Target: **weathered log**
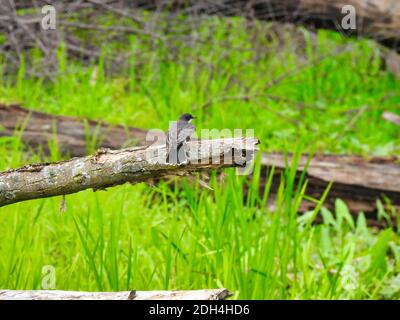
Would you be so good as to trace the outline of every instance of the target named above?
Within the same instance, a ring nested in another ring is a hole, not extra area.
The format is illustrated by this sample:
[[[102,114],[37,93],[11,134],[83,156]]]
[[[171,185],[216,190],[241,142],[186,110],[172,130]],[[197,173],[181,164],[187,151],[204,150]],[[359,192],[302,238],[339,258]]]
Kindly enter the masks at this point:
[[[327,207],[333,208],[335,199],[340,198],[346,202],[351,212],[357,213],[362,211],[372,216],[376,211],[376,200],[381,199],[384,193],[396,206],[400,206],[400,170],[399,159],[395,157],[389,158],[374,157],[367,159],[355,156],[331,155],[315,155],[311,161],[307,171],[308,184],[307,195],[319,199],[331,180],[334,184],[326,202]],[[163,137],[147,133],[147,131],[131,127],[113,126],[109,124],[94,121],[62,116],[56,116],[29,110],[16,106],[8,106],[0,105],[0,125],[3,129],[0,134],[6,136],[12,135],[23,123],[22,142],[31,147],[40,146],[44,149],[48,148],[48,140],[53,140],[57,131],[57,143],[61,151],[75,157],[84,156],[86,149],[87,135],[95,136],[97,143],[94,147],[99,147],[118,149],[128,145],[146,145],[146,137],[150,140],[159,140],[159,143],[163,144]],[[283,154],[273,153],[264,153],[262,159],[263,166],[268,167],[274,166],[279,171],[285,170],[285,158]],[[311,210],[316,204],[304,201],[300,209],[302,212]],[[307,155],[303,155],[298,170],[299,177],[307,160]],[[280,175],[276,174],[271,192],[274,193],[280,181]]]
[[[96,149],[100,147],[114,149],[119,149],[128,146],[141,146],[151,143],[157,139],[157,136],[146,131],[137,128],[106,124],[102,122],[65,116],[57,116],[22,108],[17,105],[0,105],[0,136],[12,136],[15,132],[22,131],[22,139],[25,144],[31,147],[40,147],[49,152],[49,142],[56,140],[60,153],[76,157],[83,156],[88,154],[93,151],[88,146],[88,141],[95,141],[92,147]]]
[[[49,290],[0,290],[0,300],[224,300],[232,294],[226,289],[206,289],[204,290],[184,290],[162,291],[134,291],[112,292],[91,292],[71,291]]]
[[[97,190],[123,184],[127,182],[134,184],[140,182],[172,175],[185,175],[195,171],[217,169],[227,167],[242,167],[252,160],[258,143],[256,138],[234,138],[230,139],[202,140],[190,141],[185,144],[187,155],[187,163],[176,165],[166,164],[166,149],[165,144],[139,147],[116,150],[104,149],[100,150],[94,155],[61,162],[32,164],[0,173],[0,207],[6,205],[22,201],[74,193],[87,189]]]
[[[400,165],[396,163],[397,158],[373,157],[367,159],[357,156],[333,155],[315,155],[311,160],[307,168],[307,173],[309,177],[315,178],[327,183],[332,181],[350,186],[355,186],[370,189],[375,189],[388,192],[400,193]],[[277,168],[284,169],[286,164],[284,155],[280,154],[269,153],[263,155],[262,164],[266,166],[273,166]],[[307,155],[303,155],[299,162],[297,170],[301,173],[304,169],[307,162]],[[292,160],[292,156],[288,156],[288,163],[290,164]]]
[[[330,182],[334,182],[331,188],[327,199],[323,205],[332,210],[335,206],[335,200],[339,198],[343,200],[347,205],[350,211],[354,213],[364,212],[370,220],[376,220],[377,204],[377,200],[380,200],[385,208],[385,198],[390,200],[394,208],[400,212],[400,167],[398,158],[372,157],[368,159],[357,156],[333,155],[314,155],[308,164],[306,177],[308,181],[308,186],[306,194],[316,199],[320,199]],[[286,160],[284,155],[276,153],[262,154],[262,165],[269,167],[275,167],[277,170],[273,180],[273,185],[272,189],[277,189],[280,182],[280,172],[284,171],[286,167]],[[297,180],[299,180],[308,160],[308,155],[303,155],[300,159],[297,169]],[[299,208],[302,213],[313,209],[316,205],[312,202],[304,200]],[[290,165],[292,161],[292,156],[288,156],[287,162]]]

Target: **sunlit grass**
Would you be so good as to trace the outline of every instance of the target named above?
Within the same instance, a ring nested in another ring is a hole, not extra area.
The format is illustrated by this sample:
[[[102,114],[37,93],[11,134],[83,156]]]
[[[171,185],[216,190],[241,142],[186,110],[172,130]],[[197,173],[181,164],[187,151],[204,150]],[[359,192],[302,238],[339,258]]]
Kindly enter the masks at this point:
[[[171,188],[163,182],[154,187],[143,185],[132,186],[126,185],[103,192],[86,191],[66,197],[67,211],[59,214],[60,198],[30,201],[2,208],[0,230],[4,240],[0,245],[0,288],[42,289],[42,267],[48,265],[54,266],[56,273],[56,288],[68,290],[111,290],[192,289],[226,287],[235,292],[237,298],[268,299],[319,298],[324,299],[347,298],[399,298],[398,288],[388,295],[383,295],[396,281],[399,268],[399,237],[389,229],[379,233],[367,227],[365,217],[361,213],[355,221],[339,199],[336,205],[336,217],[326,209],[322,210],[323,224],[312,225],[312,213],[299,217],[295,214],[303,192],[291,189],[291,171],[288,171],[277,198],[277,208],[272,212],[260,206],[264,197],[253,188],[253,205],[243,206],[246,180],[229,170],[224,184],[212,179],[211,186],[214,191],[200,189],[184,183],[182,188]]]
[[[81,116],[145,128],[167,128],[169,120],[174,119],[181,113],[189,110],[198,117],[197,128],[254,128],[264,147],[273,150],[284,150],[293,148],[300,139],[315,144],[318,152],[353,153],[368,155],[382,155],[399,154],[400,136],[396,125],[383,121],[381,115],[384,110],[396,112],[400,103],[399,81],[392,75],[383,70],[379,50],[373,42],[364,40],[358,42],[341,39],[329,32],[319,32],[316,47],[304,30],[305,48],[299,53],[292,50],[289,40],[285,48],[271,41],[265,44],[265,52],[253,52],[251,34],[246,34],[240,21],[233,20],[229,25],[232,36],[227,36],[222,22],[215,22],[213,38],[189,47],[182,47],[174,60],[170,59],[165,48],[149,51],[145,44],[133,36],[127,47],[130,52],[146,52],[146,60],[137,66],[133,55],[128,70],[112,77],[106,76],[104,70],[108,67],[105,52],[101,60],[84,65],[68,60],[63,45],[59,50],[59,75],[50,83],[25,75],[26,68],[23,63],[16,78],[8,77],[0,80],[0,102],[20,102],[31,108],[52,113]],[[102,51],[109,52],[109,48],[105,45]],[[243,50],[229,49],[229,46]]]
[[[126,185],[99,192],[86,191],[66,197],[66,212],[60,214],[60,197],[25,202],[0,208],[0,288],[19,289],[42,289],[42,266],[51,265],[56,269],[56,289],[73,290],[120,290],[193,289],[225,287],[234,292],[234,298],[251,299],[320,299],[400,298],[400,244],[398,233],[390,229],[378,231],[367,226],[363,213],[353,218],[344,203],[337,199],[335,212],[330,212],[321,205],[321,210],[298,216],[297,209],[306,189],[294,183],[294,166],[286,169],[276,200],[276,208],[272,211],[266,207],[269,191],[260,194],[260,168],[257,164],[252,180],[237,176],[229,169],[223,183],[212,177],[209,190],[184,182],[172,188],[165,181],[155,185]],[[254,62],[250,51],[225,52],[214,45],[200,44],[180,54],[196,54],[217,68],[212,74],[202,63],[183,64],[183,60],[159,62],[156,58],[163,54],[162,50],[149,53],[148,64],[138,69],[127,70],[127,74],[110,77],[103,72],[104,60],[85,66],[67,59],[63,48],[59,50],[60,75],[50,82],[26,76],[24,64],[15,78],[1,78],[0,83],[0,102],[21,102],[28,107],[51,113],[72,115],[145,128],[166,128],[169,121],[185,111],[196,114],[196,128],[252,128],[261,142],[261,150],[300,151],[299,145],[310,145],[319,152],[354,153],[366,155],[384,155],[399,154],[400,136],[396,126],[383,121],[380,116],[383,110],[397,111],[400,101],[399,82],[381,69],[375,46],[367,41],[351,42],[352,49],[303,68],[273,86],[266,85],[283,74],[291,73],[302,63],[300,58],[288,49],[282,50],[280,56],[273,52],[265,52],[265,58]],[[26,152],[20,139],[20,131],[13,137],[0,137],[0,170],[42,160],[60,159],[56,146],[51,147],[51,155],[45,158],[34,152]],[[318,36],[319,47],[307,46],[308,60],[329,52],[331,40],[341,46],[344,41],[322,31]],[[245,32],[227,39],[223,29],[215,35],[215,42],[225,42],[251,48]],[[363,106],[368,106],[351,128],[349,123]],[[313,224],[316,215],[322,216],[323,224]],[[249,99],[223,99],[235,96],[254,97]],[[133,37],[131,46],[140,46]],[[230,28],[240,28],[234,23]]]

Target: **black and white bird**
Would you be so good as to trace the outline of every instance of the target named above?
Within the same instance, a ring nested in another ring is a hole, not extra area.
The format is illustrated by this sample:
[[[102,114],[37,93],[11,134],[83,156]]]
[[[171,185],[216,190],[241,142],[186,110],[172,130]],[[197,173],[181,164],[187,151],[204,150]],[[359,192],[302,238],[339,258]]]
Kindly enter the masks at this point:
[[[195,117],[189,113],[185,113],[179,117],[178,121],[171,122],[168,130],[167,135],[166,145],[167,155],[166,162],[170,164],[181,164],[187,162],[187,158],[186,151],[184,146],[185,142],[189,141],[195,132],[195,126],[190,123]]]

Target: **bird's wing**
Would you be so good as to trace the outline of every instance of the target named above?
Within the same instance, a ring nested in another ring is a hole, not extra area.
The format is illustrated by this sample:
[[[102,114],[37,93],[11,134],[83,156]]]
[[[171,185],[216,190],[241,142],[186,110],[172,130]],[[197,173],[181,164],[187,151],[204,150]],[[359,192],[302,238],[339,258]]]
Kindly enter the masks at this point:
[[[195,132],[195,126],[189,123],[184,123],[182,126],[178,121],[178,132],[177,143],[178,145],[184,142],[192,137]]]
[[[176,122],[171,123],[170,127],[169,127],[167,136],[166,143],[168,149],[175,148],[177,147],[187,140],[191,138],[195,131],[195,127],[191,124],[186,122],[180,121]]]
[[[176,145],[177,137],[177,122],[172,122],[168,130],[166,140],[167,146]]]

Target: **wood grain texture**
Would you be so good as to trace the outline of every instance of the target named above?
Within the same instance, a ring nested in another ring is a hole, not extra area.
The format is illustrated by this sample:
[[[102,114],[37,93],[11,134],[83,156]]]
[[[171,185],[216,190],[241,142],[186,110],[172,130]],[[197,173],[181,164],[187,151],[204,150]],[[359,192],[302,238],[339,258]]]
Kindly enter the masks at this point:
[[[0,105],[0,136],[11,136],[16,132],[23,131],[22,139],[25,144],[31,147],[40,147],[47,151],[49,150],[49,142],[55,139],[61,153],[73,156],[83,156],[88,154],[87,141],[96,140],[95,148],[104,147],[102,148],[119,149],[127,146],[146,145],[146,135],[150,142],[157,138],[145,130],[131,127],[125,127],[118,125],[112,125],[98,121],[65,116],[57,116],[44,113],[23,108],[18,105]]]
[[[400,166],[396,157],[389,158],[381,157],[372,157],[368,159],[357,156],[339,155],[316,155],[311,159],[307,169],[308,176],[320,180],[325,183],[334,182],[344,184],[350,186],[369,188],[384,191],[400,193]],[[285,156],[278,153],[263,154],[262,160],[262,164],[266,166],[274,166],[281,169],[285,169]],[[298,171],[303,171],[306,165],[308,156],[303,154],[299,162]],[[292,161],[292,156],[288,156],[288,161],[289,165]]]
[[[334,212],[336,199],[341,199],[346,203],[350,211],[356,214],[361,212],[365,213],[371,225],[384,226],[385,224],[377,223],[377,212],[378,208],[377,201],[380,200],[385,208],[386,198],[391,201],[393,208],[400,212],[400,168],[399,159],[396,157],[387,158],[383,157],[375,157],[365,158],[357,156],[339,155],[315,155],[309,162],[306,172],[306,176],[308,183],[306,194],[316,199],[320,199],[331,181],[333,183],[328,196],[323,205]],[[286,159],[285,155],[277,153],[264,153],[262,156],[262,164],[268,168],[275,167],[275,173],[272,184],[272,190],[277,190],[281,181],[281,173],[286,169],[286,160],[289,166],[292,162],[292,156],[289,155]],[[296,179],[298,181],[305,167],[308,160],[308,155],[303,155],[300,159],[297,170]],[[310,201],[303,200],[298,211],[303,212],[315,209],[316,204]],[[274,195],[272,194],[269,204],[272,211],[274,207]],[[261,178],[266,179],[265,174]]]

